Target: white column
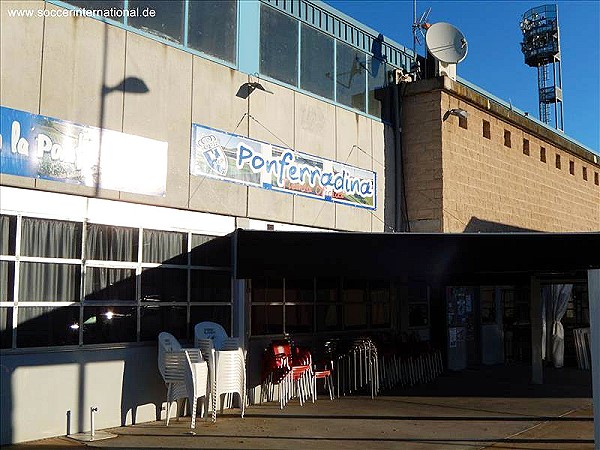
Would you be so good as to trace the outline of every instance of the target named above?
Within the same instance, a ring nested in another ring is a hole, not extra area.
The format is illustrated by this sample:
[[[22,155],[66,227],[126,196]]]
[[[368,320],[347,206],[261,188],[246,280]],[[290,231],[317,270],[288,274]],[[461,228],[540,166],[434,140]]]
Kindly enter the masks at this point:
[[[532,367],[531,381],[535,384],[543,384],[542,341],[542,312],[541,289],[540,283],[538,277],[532,276],[530,280],[530,311],[531,333]]]
[[[588,290],[590,323],[590,338],[592,358],[592,365],[591,369],[592,377],[593,402],[595,449],[600,448],[600,269],[588,270]]]

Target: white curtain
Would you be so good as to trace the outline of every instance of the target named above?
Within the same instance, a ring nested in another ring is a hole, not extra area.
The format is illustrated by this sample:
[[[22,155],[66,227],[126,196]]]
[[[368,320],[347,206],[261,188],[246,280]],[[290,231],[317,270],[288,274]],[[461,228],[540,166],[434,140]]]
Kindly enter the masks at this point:
[[[543,317],[543,338],[542,353],[543,359],[548,353],[556,368],[563,367],[564,363],[564,329],[561,321],[566,311],[572,295],[573,284],[558,284],[543,286],[542,293]],[[548,337],[545,336],[549,333]]]

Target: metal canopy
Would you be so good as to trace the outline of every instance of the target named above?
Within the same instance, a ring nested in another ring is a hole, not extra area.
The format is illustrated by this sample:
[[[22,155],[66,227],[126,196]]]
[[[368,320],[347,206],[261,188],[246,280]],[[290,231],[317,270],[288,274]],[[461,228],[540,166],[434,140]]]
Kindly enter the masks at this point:
[[[594,268],[600,268],[600,233],[464,233],[456,234],[438,233],[432,234],[410,233],[357,233],[257,231],[238,229],[232,234],[234,274],[237,279],[263,276],[278,277],[344,276],[368,279],[390,279],[412,277],[432,279],[500,279],[507,276],[538,274],[559,275],[572,274]]]

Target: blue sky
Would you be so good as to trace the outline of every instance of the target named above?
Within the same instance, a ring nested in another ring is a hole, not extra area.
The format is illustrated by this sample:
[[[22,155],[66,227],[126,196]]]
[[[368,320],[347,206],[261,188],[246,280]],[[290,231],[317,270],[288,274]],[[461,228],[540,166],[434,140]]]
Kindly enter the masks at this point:
[[[431,11],[428,22],[449,22],[461,30],[468,41],[468,56],[458,67],[458,75],[506,101],[510,101],[515,107],[538,118],[537,70],[526,65],[520,49],[521,35],[519,24],[522,14],[531,8],[552,2],[510,1],[429,1],[418,0],[417,5],[418,15],[431,6]],[[562,58],[564,123],[565,133],[598,153],[600,146],[600,1],[558,1],[561,52]],[[395,41],[412,49],[413,2],[409,0],[325,0],[328,4]],[[424,46],[417,46],[417,52],[424,55]]]

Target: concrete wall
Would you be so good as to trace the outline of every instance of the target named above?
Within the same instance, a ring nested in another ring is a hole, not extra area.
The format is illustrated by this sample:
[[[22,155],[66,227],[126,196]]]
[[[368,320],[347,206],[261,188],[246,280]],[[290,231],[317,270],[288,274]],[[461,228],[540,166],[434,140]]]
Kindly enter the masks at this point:
[[[473,91],[457,85],[446,79],[426,80],[409,89],[409,94],[403,101],[403,133],[408,211],[412,231],[474,232],[521,231],[529,230],[563,232],[600,230],[600,187],[595,182],[595,174],[600,172],[600,165],[594,162],[591,153],[561,138],[554,138],[550,132],[500,106],[485,106],[485,100]],[[458,117],[450,115],[444,119],[445,112],[453,108],[461,108],[468,112],[467,128],[460,128]],[[482,135],[483,120],[490,122],[490,140]],[[510,147],[504,146],[504,130],[510,132]],[[523,152],[523,139],[529,141],[529,155]],[[546,162],[540,160],[540,148],[545,148]],[[556,155],[560,155],[561,169],[555,167]],[[570,162],[574,163],[574,172],[570,174]],[[583,176],[583,167],[587,173],[587,181]]]
[[[1,89],[3,106],[87,125],[97,126],[168,142],[167,195],[158,197],[72,185],[52,181],[2,175],[1,184],[88,196],[106,198],[317,227],[358,231],[384,230],[382,224],[385,191],[383,181],[384,128],[381,123],[347,110],[266,81],[260,80],[273,94],[256,90],[245,99],[237,93],[241,86],[253,77],[131,32],[86,17],[11,18],[8,9],[60,9],[40,1],[2,1],[2,68]],[[189,175],[191,126],[193,122],[376,171],[378,184],[377,212]],[[126,77],[139,77],[148,86],[149,92],[141,94],[112,91],[104,96],[104,114],[102,114],[102,86],[117,86]]]
[[[155,346],[106,350],[89,349],[65,352],[48,352],[2,355],[1,397],[0,422],[2,423],[0,440],[2,444],[25,441],[60,435],[90,431],[89,407],[93,406],[99,408],[95,418],[96,429],[153,421],[165,417],[166,405],[166,388],[157,369],[157,350]]]

